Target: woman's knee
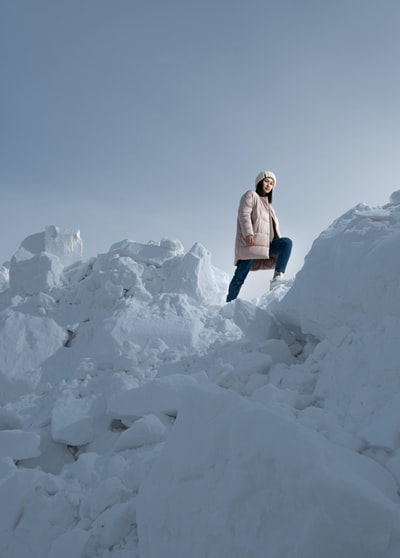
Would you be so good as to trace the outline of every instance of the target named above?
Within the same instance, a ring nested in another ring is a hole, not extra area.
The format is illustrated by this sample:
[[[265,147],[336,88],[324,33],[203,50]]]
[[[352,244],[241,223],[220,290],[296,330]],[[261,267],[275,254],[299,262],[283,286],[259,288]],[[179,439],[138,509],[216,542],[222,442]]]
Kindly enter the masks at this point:
[[[281,251],[290,252],[292,248],[292,244],[293,244],[291,239],[287,237],[281,237],[279,238],[275,238],[272,242],[270,246],[271,253],[277,254],[283,252]]]
[[[283,237],[280,239],[285,246],[289,248],[292,248],[293,243],[291,239],[287,237]]]

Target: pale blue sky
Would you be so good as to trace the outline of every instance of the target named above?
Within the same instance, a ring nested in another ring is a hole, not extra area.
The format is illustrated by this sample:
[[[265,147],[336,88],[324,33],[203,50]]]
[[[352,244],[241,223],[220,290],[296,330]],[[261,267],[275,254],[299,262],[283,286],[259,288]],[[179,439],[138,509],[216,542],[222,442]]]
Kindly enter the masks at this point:
[[[168,237],[181,240],[187,250],[198,240],[212,253],[213,264],[233,274],[233,247],[239,196],[254,185],[254,178],[261,169],[274,170],[278,179],[273,202],[281,222],[282,233],[294,240],[293,257],[287,272],[290,277],[298,271],[316,236],[335,218],[361,200],[371,204],[386,204],[391,192],[399,188],[400,108],[400,73],[398,69],[400,50],[400,2],[396,0],[242,0],[0,0],[0,184],[2,195],[0,262],[9,259],[27,235],[44,230],[49,223],[71,229],[81,228],[85,258],[107,251],[112,243],[126,238],[142,242]],[[241,294],[246,297],[259,296],[270,279],[270,272],[253,273]]]

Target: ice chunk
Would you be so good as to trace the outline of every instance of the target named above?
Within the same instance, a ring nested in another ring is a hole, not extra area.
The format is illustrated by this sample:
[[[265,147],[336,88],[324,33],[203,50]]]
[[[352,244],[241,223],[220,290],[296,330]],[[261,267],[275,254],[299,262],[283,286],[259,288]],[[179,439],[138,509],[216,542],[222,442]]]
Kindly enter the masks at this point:
[[[390,197],[390,203],[394,205],[399,205],[400,203],[400,190],[397,190],[392,193]]]
[[[114,447],[114,451],[118,451],[135,448],[160,442],[164,440],[166,436],[166,428],[159,418],[153,415],[148,415],[138,420],[129,428],[121,434]]]
[[[20,247],[11,260],[9,280],[11,289],[16,292],[31,295],[40,292],[47,292],[62,283],[64,268],[81,260],[82,256],[82,243],[79,231],[72,233],[61,231],[58,227],[48,226],[43,233],[37,233],[24,239]]]
[[[110,416],[120,418],[127,416],[134,416],[138,417],[154,413],[162,413],[176,415],[186,388],[197,383],[195,379],[189,376],[177,374],[156,379],[142,386],[127,391],[112,398],[109,402],[107,411]]]
[[[181,292],[186,294],[200,302],[215,303],[220,303],[226,292],[228,282],[228,278],[226,274],[212,266],[211,261],[211,254],[202,244],[196,243],[174,268],[165,284],[165,290],[172,292]]]
[[[132,498],[128,502],[117,504],[103,512],[95,521],[93,527],[93,531],[103,546],[107,548],[110,548],[119,543],[128,535],[136,521],[136,500]]]
[[[52,319],[47,317],[37,317],[29,314],[25,314],[8,309],[0,313],[0,378],[3,398],[11,397],[13,398],[19,395],[19,389],[24,393],[28,389],[36,384],[40,376],[40,371],[34,371],[43,361],[52,355],[61,347],[66,337],[65,330]],[[17,381],[21,382],[20,388],[16,385],[12,385]]]
[[[52,542],[48,558],[85,558],[86,554],[85,549],[91,533],[78,527],[76,527],[64,533],[53,542]]]
[[[129,493],[122,483],[120,479],[116,477],[111,477],[106,479],[91,493],[90,500],[90,517],[94,520],[107,509],[118,503],[120,503],[122,499],[126,498]]]
[[[34,432],[25,432],[21,430],[4,430],[0,432],[0,458],[6,457],[10,457],[15,460],[20,460],[40,456],[39,444],[40,446],[40,436]]]
[[[91,415],[91,409],[94,398],[88,397],[80,397],[67,390],[65,390],[56,401],[52,411],[51,422],[51,430],[52,436],[55,441],[73,446],[79,446],[84,445],[93,440],[94,436],[93,419]]]
[[[129,257],[138,262],[141,262],[149,265],[153,265],[158,267],[164,264],[168,260],[183,253],[183,246],[179,241],[175,241],[164,239],[158,244],[152,241],[147,244],[138,243],[134,241],[126,240],[113,244],[110,249],[110,253],[116,253],[122,256]]]

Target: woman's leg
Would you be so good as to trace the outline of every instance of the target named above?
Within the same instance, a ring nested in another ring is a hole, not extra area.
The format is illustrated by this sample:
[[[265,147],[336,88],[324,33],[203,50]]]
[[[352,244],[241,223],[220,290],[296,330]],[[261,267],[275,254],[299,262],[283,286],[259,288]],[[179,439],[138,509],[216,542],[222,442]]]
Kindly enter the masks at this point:
[[[287,264],[291,254],[292,246],[292,239],[284,237],[282,238],[276,238],[271,242],[270,247],[270,255],[277,256],[277,260],[275,268],[276,273],[284,273],[286,269]]]
[[[239,260],[237,263],[236,269],[233,277],[230,283],[226,299],[226,303],[236,299],[243,284],[250,270],[254,260]]]

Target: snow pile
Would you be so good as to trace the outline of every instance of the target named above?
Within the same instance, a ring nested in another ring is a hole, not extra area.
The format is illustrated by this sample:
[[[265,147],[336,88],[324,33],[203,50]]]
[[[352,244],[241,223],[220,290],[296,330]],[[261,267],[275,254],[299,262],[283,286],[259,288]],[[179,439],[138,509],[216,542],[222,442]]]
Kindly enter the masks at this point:
[[[304,366],[318,370],[314,392],[315,399],[332,413],[331,430],[336,422],[343,426],[353,439],[351,446],[372,452],[386,452],[383,458],[399,480],[400,412],[399,402],[400,384],[398,347],[400,342],[400,261],[397,255],[400,244],[400,205],[399,192],[394,192],[389,203],[381,208],[359,205],[335,221],[315,242],[303,268],[298,274],[294,285],[276,309],[276,315],[281,322],[289,323],[293,331],[301,332],[302,337],[312,336],[321,341]]]
[[[285,556],[323,556],[327,558],[342,556],[398,556],[400,529],[395,484],[388,474],[384,475],[374,463],[358,455],[336,448],[316,434],[274,411],[248,401],[228,391],[213,389],[189,390],[179,410],[178,418],[165,450],[145,481],[139,493],[138,510],[141,556],[172,556],[180,558],[190,555],[196,558],[204,557]],[[392,537],[398,538],[393,545]]]
[[[73,234],[50,225],[43,233],[38,233],[30,236],[25,239],[11,261],[9,274],[10,288],[15,292],[23,294],[34,294],[48,291],[62,283],[63,268],[82,260],[82,243],[79,230]]]
[[[371,207],[361,204],[348,212],[334,222],[314,243],[311,251],[306,258],[306,264],[296,277],[296,282],[278,311],[280,315],[299,325],[304,332],[320,337],[327,335],[333,329],[345,326],[355,329],[364,324],[367,315],[370,321],[380,322],[386,318],[397,318],[400,313],[400,297],[394,295],[400,288],[400,260],[397,256],[400,239],[400,201],[395,193],[391,198],[391,202],[383,207]]]
[[[112,245],[108,252],[83,262],[81,236],[52,227],[25,239],[9,265],[4,263],[0,276],[0,556],[4,558],[81,558],[258,557],[397,558],[400,554],[400,390],[398,348],[400,343],[399,268],[400,192],[395,192],[385,207],[357,206],[333,223],[314,244],[294,282],[268,293],[255,304],[240,300],[224,304],[229,277],[212,265],[210,253],[199,243],[186,252],[179,241],[166,239],[146,244],[125,240]]]
[[[8,287],[9,281],[9,262],[6,262],[2,265],[0,265],[0,292]]]

